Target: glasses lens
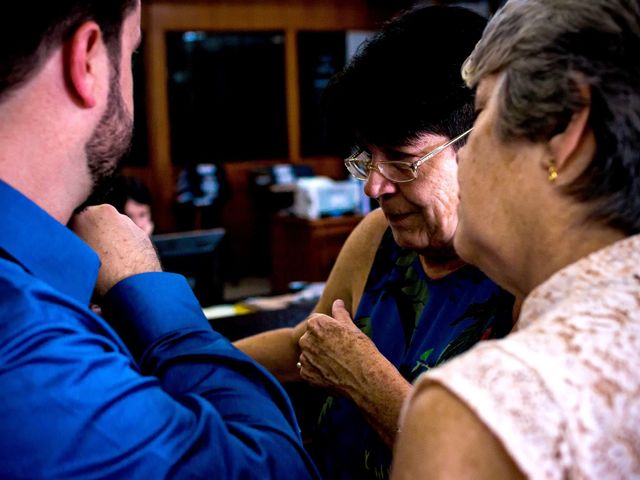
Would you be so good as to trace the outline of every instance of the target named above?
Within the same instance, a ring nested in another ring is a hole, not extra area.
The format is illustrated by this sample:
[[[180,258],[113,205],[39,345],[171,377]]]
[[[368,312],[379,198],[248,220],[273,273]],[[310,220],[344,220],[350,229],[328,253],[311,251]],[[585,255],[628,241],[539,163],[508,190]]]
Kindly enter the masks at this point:
[[[357,179],[362,180],[367,180],[369,171],[368,168],[367,163],[362,161],[350,159],[345,161],[345,165],[350,174]]]
[[[350,174],[355,178],[361,180],[367,180],[369,173],[369,167],[371,159],[369,154],[365,151],[361,151],[345,160],[345,165]]]
[[[416,178],[413,171],[408,164],[401,162],[380,162],[377,166],[380,173],[389,180],[396,182],[406,182],[414,180]]]

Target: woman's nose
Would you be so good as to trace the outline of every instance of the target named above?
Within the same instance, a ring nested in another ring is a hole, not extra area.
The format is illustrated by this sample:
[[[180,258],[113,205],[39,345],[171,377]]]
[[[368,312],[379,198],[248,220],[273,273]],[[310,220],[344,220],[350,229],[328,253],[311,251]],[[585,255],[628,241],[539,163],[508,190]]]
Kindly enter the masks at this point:
[[[371,169],[367,180],[365,181],[364,190],[365,194],[370,197],[376,199],[386,194],[390,194],[395,193],[397,187],[395,183],[387,179],[374,169]]]

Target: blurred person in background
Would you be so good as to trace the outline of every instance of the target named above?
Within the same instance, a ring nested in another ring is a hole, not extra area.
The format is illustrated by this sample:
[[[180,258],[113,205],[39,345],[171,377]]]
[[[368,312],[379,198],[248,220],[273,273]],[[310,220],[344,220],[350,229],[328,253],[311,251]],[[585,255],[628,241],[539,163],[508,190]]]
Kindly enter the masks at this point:
[[[152,216],[152,200],[151,195],[147,187],[142,180],[136,177],[128,176],[117,176],[111,182],[111,187],[103,203],[108,203],[112,205],[121,213],[127,216],[148,235],[152,235],[155,227]]]

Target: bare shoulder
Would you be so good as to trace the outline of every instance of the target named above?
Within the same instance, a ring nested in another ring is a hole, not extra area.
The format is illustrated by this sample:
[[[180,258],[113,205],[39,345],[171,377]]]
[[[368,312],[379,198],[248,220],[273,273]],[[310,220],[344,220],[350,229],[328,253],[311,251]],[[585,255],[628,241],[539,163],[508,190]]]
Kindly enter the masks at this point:
[[[316,312],[331,314],[331,306],[334,300],[339,298],[345,301],[349,313],[353,315],[358,305],[371,267],[384,233],[388,225],[383,213],[380,209],[376,209],[363,218],[346,240],[341,250],[330,274],[323,294],[315,309]]]
[[[345,242],[338,258],[336,264],[341,261],[351,268],[358,267],[366,269],[368,273],[385,231],[388,227],[388,224],[381,209],[376,209],[363,218],[362,220],[351,233]]]
[[[378,208],[366,215],[353,231],[345,243],[343,250],[346,249],[356,249],[360,252],[373,250],[375,252],[379,245],[383,235],[388,226],[387,221],[382,210]]]
[[[500,442],[465,403],[445,388],[435,383],[423,383],[410,400],[394,452],[394,460],[392,475],[393,480],[420,478],[471,478],[475,479],[494,478],[525,478]]]

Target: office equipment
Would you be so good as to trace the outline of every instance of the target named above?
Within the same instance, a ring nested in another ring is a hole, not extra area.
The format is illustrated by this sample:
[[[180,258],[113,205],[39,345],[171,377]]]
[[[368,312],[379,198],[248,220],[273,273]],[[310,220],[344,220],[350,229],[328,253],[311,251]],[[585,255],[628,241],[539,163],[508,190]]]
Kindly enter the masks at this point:
[[[222,252],[225,234],[225,230],[221,228],[202,230],[153,235],[152,240],[158,252],[162,266],[165,271],[184,275],[199,301],[203,307],[223,302],[224,282],[222,264]]]
[[[297,180],[295,188],[292,212],[295,216],[312,220],[327,216],[338,216],[346,214],[360,213],[362,184],[356,182],[348,181],[334,181],[325,177],[312,177]]]

